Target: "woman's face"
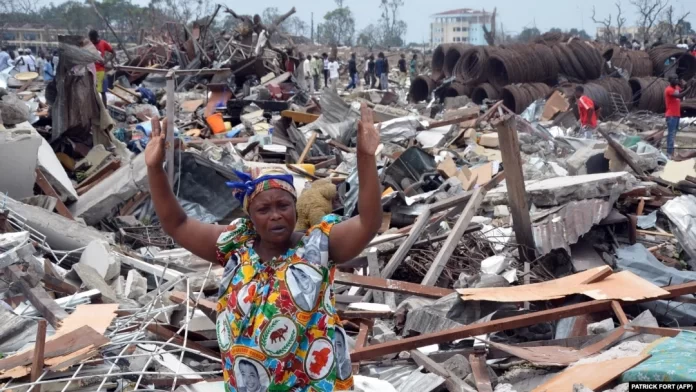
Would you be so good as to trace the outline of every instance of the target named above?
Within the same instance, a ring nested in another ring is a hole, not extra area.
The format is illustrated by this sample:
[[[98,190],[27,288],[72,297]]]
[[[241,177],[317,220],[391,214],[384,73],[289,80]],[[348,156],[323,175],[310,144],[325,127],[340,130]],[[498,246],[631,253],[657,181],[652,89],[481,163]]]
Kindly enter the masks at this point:
[[[251,201],[249,208],[249,215],[261,240],[273,243],[283,244],[288,242],[294,230],[296,222],[296,210],[295,201],[291,194],[281,189],[270,189],[259,194]]]

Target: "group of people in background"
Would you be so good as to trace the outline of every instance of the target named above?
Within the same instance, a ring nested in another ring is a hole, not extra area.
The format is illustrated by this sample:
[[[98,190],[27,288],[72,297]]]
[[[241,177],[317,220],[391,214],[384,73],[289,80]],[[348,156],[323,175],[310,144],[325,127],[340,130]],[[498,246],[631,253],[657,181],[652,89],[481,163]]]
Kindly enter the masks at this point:
[[[0,73],[10,68],[16,69],[18,73],[34,72],[38,73],[42,77],[45,82],[49,82],[53,80],[58,62],[58,57],[57,52],[41,52],[36,56],[34,56],[31,49],[18,49],[15,53],[6,47],[0,48]]]
[[[651,45],[647,39],[641,44],[636,38],[631,41],[625,36],[621,36],[618,45],[626,49],[639,50],[645,51],[656,47],[665,44],[660,37]],[[680,39],[674,43],[677,47],[689,51],[692,55],[696,56],[696,38],[692,38]]]
[[[336,88],[340,77],[341,66],[336,57],[330,57],[327,53],[307,55],[298,53],[299,62],[294,59],[290,50],[284,65],[286,70],[295,76],[301,89],[311,91],[318,91],[325,86]],[[365,88],[378,88],[382,90],[389,90],[389,62],[384,53],[380,52],[375,60],[374,54],[365,56],[362,71]],[[405,87],[408,77],[412,82],[417,76],[417,54],[413,54],[409,64],[407,62],[405,54],[401,54],[398,64],[399,74],[398,82],[401,87]],[[360,72],[356,53],[352,53],[347,64],[347,70],[349,77],[349,83],[345,89],[349,90],[356,88],[360,83]]]

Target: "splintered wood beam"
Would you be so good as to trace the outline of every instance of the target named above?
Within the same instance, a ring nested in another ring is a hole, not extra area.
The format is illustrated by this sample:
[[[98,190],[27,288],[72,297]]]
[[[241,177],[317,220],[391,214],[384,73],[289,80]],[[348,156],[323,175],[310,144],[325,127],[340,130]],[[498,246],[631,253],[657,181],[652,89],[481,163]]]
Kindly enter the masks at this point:
[[[68,315],[43,288],[39,286],[35,287],[31,287],[25,279],[26,273],[22,272],[18,265],[12,265],[4,269],[6,275],[11,278],[12,284],[17,286],[28,300],[37,310],[56,330],[60,327],[61,323]]]
[[[622,326],[626,326],[629,322],[626,315],[623,310],[620,303],[617,301],[612,301],[611,305],[612,309],[616,316]]]
[[[461,378],[457,377],[454,373],[435,361],[425,354],[417,350],[411,350],[410,353],[411,359],[419,366],[421,366],[430,372],[436,374],[445,379],[445,385],[449,392],[463,392],[472,390]]]
[[[525,187],[519,143],[516,125],[516,116],[507,115],[497,126],[500,148],[502,155],[509,203],[513,220],[513,228],[518,246],[520,258],[524,261],[535,261],[535,244]]]
[[[64,217],[69,219],[74,220],[71,212],[65,205],[58,194],[48,181],[44,175],[38,167],[35,171],[36,177],[36,183],[45,195],[53,197],[57,199],[56,207],[55,208],[58,213]]]
[[[485,353],[472,353],[469,357],[469,362],[471,366],[477,390],[480,392],[493,392],[489,374],[488,373],[488,369],[486,364]]]
[[[607,277],[611,275],[613,271],[610,266],[605,266],[599,271],[595,274],[584,281],[580,283],[583,284],[590,284],[598,282],[603,280]]]
[[[335,283],[343,284],[383,291],[392,292],[438,299],[455,292],[454,290],[439,287],[427,286],[417,284],[398,280],[385,279],[369,276],[364,276],[336,271],[334,278]]]
[[[31,382],[36,382],[42,373],[44,365],[44,353],[46,341],[46,334],[47,324],[46,320],[39,320],[37,326],[37,330],[31,373]],[[41,388],[41,385],[36,385],[34,389],[40,392]]]
[[[355,351],[350,357],[355,361],[361,361],[403,351],[410,350],[425,346],[501,331],[519,328],[544,322],[548,322],[594,312],[605,311],[611,308],[611,301],[601,300],[566,306],[492,321],[469,325],[442,331],[369,346]]]
[[[477,188],[473,193],[466,206],[459,216],[447,239],[442,246],[421,283],[422,285],[433,286],[437,281],[456,247],[480,205],[486,192],[483,188]]]
[[[294,122],[307,124],[311,123],[315,121],[319,118],[319,115],[308,113],[293,111],[289,110],[285,110],[281,112],[281,116],[283,117],[292,119]]]

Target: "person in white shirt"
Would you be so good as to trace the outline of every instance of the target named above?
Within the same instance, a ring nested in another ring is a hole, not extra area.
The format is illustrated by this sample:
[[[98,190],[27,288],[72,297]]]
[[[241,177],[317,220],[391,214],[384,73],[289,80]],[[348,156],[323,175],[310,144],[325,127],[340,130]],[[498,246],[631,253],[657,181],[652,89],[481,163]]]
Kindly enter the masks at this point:
[[[328,64],[329,76],[329,83],[334,90],[336,89],[339,78],[339,65],[336,58],[332,58],[329,62]]]
[[[329,72],[329,61],[327,52],[322,54],[324,65],[324,86],[328,86]]]
[[[18,51],[18,55],[16,60],[15,65],[19,73],[28,72],[29,70],[28,66],[26,62],[23,49],[19,49]]]
[[[298,85],[301,90],[306,90],[307,86],[305,76],[305,59],[304,54],[300,52],[298,55],[299,55],[299,63],[296,69],[295,76],[297,79]]]
[[[31,53],[31,49],[26,49],[23,58],[25,61],[29,72],[36,72],[37,68],[36,60],[34,56]]]
[[[689,48],[688,46],[684,40],[680,40],[678,44],[677,43],[677,47],[681,49],[688,50]]]
[[[306,60],[305,58],[304,63],[303,70],[304,74],[303,76],[306,82],[307,88],[308,88],[310,93],[314,91],[314,80],[312,76],[312,65],[311,67],[312,61],[312,57],[311,55],[307,55]]]

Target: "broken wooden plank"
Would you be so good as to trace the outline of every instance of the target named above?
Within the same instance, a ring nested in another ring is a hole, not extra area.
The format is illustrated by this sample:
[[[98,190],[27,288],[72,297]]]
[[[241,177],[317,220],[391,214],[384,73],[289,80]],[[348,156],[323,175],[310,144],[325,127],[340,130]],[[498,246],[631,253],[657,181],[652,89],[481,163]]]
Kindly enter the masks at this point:
[[[69,219],[74,220],[71,212],[65,205],[58,194],[45,177],[39,168],[36,168],[35,172],[36,176],[36,183],[45,195],[53,197],[57,199],[56,207],[55,208],[58,213],[64,217]]]
[[[488,368],[486,364],[486,353],[472,353],[469,357],[469,362],[471,366],[473,374],[477,389],[480,392],[493,392],[490,377],[488,373]]]
[[[22,272],[18,265],[12,265],[4,269],[6,276],[11,277],[12,284],[17,286],[29,301],[48,322],[57,330],[60,326],[62,320],[69,316],[41,286],[31,287],[25,279],[26,273]]]
[[[65,294],[74,294],[79,292],[79,288],[57,277],[45,273],[41,280],[46,288],[50,290]]]
[[[95,331],[90,326],[84,326],[69,333],[47,341],[44,350],[44,358],[46,359],[58,357],[73,353],[84,348],[92,346],[99,347],[109,342],[107,338]],[[31,349],[8,357],[0,360],[0,371],[4,371],[21,366],[26,366],[32,363],[35,350]]]
[[[411,350],[410,353],[411,358],[419,366],[421,366],[430,372],[436,374],[445,379],[445,385],[449,392],[462,392],[471,391],[471,388],[462,379],[458,377],[452,372],[423,353],[418,350]]]
[[[583,314],[608,310],[611,306],[610,301],[603,300],[571,305],[563,307],[481,323],[468,325],[443,331],[372,345],[356,351],[351,355],[354,360],[367,360],[385,355],[413,349],[433,344],[437,344],[484,334],[519,328],[544,322],[548,322]]]
[[[598,282],[603,280],[607,277],[611,275],[614,271],[608,266],[604,266],[596,272],[596,273],[580,283],[581,284],[590,284]]]
[[[216,322],[217,318],[217,304],[212,301],[206,300],[204,297],[198,300],[196,308],[202,311],[211,321]],[[175,303],[180,304],[185,303],[187,299],[186,294],[187,293],[174,291],[170,295],[170,300]],[[194,306],[194,301],[189,298],[188,302],[190,306]]]
[[[320,132],[314,131],[307,142],[304,149],[301,154],[297,162],[297,164],[302,164],[304,160],[307,156],[317,138]]]
[[[611,306],[616,316],[619,321],[620,325],[624,326],[628,325],[629,322],[626,315],[623,310],[620,303],[617,301],[612,301]]]
[[[640,355],[611,360],[595,363],[590,363],[578,365],[568,368],[533,390],[533,392],[542,392],[573,391],[573,384],[582,384],[587,388],[594,390],[601,390],[613,380],[628,370],[636,366],[650,357],[650,355]]]
[[[361,320],[358,334],[356,338],[354,350],[365,346],[367,342],[368,334],[371,326],[367,323],[362,321]],[[357,374],[359,371],[359,362],[354,362],[352,365],[353,370],[353,374]]]
[[[301,112],[289,110],[285,110],[281,112],[281,116],[292,119],[294,122],[299,123],[307,124],[311,123],[315,121],[319,118],[319,115]]]
[[[658,327],[636,326],[631,326],[627,328],[639,333],[661,336],[664,337],[674,337],[683,331],[677,329]]]
[[[483,188],[477,188],[473,193],[466,206],[458,218],[447,239],[442,246],[421,283],[423,285],[433,286],[437,281],[456,247],[474,215],[476,214],[486,192]]]
[[[184,338],[181,336],[159,324],[149,324],[146,329],[151,332],[157,335],[166,340],[172,339],[172,343],[183,346],[184,342]],[[186,341],[186,345],[189,349],[198,351],[203,354],[213,357],[219,357],[219,353],[216,352],[199,344],[199,343],[189,339]]]
[[[117,159],[111,159],[108,164],[104,165],[95,172],[80,183],[77,188],[78,195],[81,195],[85,193],[94,186],[115,172],[121,165],[121,161]]]
[[[520,147],[516,127],[516,116],[506,116],[502,122],[498,124],[497,128],[505,173],[505,179],[507,188],[509,204],[513,221],[513,228],[520,255],[522,261],[531,261],[535,260],[535,251],[536,247],[533,235],[528,203],[526,193],[520,153]]]
[[[413,283],[396,280],[378,278],[369,276],[364,276],[336,271],[334,278],[335,283],[343,284],[372,289],[418,296],[439,299],[456,291],[450,289],[421,285]]]
[[[612,138],[604,131],[596,127],[597,132],[601,134],[605,138],[612,149],[616,152],[620,159],[627,163],[634,171],[634,172],[640,176],[644,176],[645,174],[638,164],[636,163],[621,145]]]
[[[40,376],[43,371],[44,363],[44,355],[46,339],[46,334],[47,324],[46,320],[38,320],[36,338],[34,349],[33,361],[32,362],[31,379],[30,377],[31,382],[36,382]],[[36,389],[40,392],[40,385],[36,385],[34,389]]]

